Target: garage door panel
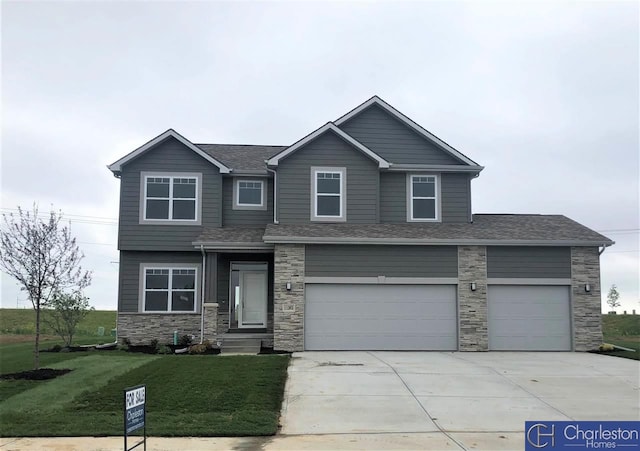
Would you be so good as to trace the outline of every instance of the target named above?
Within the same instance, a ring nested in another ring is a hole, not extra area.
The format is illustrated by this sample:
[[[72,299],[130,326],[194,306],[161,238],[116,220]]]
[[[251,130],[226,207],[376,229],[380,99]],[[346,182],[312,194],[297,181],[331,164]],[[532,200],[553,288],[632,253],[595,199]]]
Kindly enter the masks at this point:
[[[457,350],[457,323],[456,286],[422,285],[393,285],[307,284],[306,289],[305,322],[305,349],[313,350]]]
[[[569,288],[565,286],[525,286],[505,285],[503,286],[490,286],[488,291],[489,337],[489,350],[571,350],[570,298]]]

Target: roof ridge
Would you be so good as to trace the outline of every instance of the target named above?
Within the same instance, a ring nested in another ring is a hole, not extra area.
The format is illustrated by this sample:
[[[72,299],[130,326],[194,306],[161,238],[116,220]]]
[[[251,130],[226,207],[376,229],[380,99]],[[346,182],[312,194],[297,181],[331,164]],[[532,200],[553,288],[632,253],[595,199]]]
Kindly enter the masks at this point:
[[[250,144],[235,144],[215,143],[193,143],[197,146],[201,146],[201,145],[205,146],[209,145],[218,146],[235,146],[254,147],[289,147],[286,145],[282,145]]]

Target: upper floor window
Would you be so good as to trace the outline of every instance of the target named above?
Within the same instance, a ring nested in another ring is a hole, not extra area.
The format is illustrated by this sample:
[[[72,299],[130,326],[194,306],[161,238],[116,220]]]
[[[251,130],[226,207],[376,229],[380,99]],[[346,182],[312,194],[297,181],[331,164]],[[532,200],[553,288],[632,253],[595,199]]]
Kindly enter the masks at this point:
[[[188,173],[157,174],[143,173],[142,178],[142,201],[141,222],[166,223],[179,223],[200,224],[200,191],[201,175]]]
[[[197,304],[197,269],[194,267],[157,267],[143,267],[143,273],[144,277],[142,289],[142,304],[144,312],[195,312]]]
[[[263,180],[236,179],[234,180],[233,197],[233,209],[240,210],[266,210],[266,201],[265,184]]]
[[[410,175],[408,179],[408,221],[439,221],[439,206],[438,197],[439,191],[437,175]]]
[[[346,221],[346,168],[312,168],[312,193],[311,220],[316,221]]]

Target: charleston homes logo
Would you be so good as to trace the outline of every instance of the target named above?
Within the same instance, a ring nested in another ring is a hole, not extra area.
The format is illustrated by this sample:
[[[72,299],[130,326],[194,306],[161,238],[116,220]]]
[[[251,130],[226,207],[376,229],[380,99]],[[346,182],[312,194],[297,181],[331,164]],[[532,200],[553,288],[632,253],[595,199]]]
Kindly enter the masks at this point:
[[[527,421],[525,425],[525,451],[543,450],[577,450],[581,449],[598,450],[618,448],[627,451],[640,451],[640,421],[605,421],[601,422],[593,421],[558,422],[544,421]]]

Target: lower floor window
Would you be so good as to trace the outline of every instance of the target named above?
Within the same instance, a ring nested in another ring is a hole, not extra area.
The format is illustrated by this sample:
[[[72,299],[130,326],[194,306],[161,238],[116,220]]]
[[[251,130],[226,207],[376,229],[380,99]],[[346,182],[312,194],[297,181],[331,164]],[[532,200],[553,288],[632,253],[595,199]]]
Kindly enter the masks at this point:
[[[144,273],[144,301],[143,303],[145,312],[194,312],[196,307],[196,269],[190,268],[145,268]]]

